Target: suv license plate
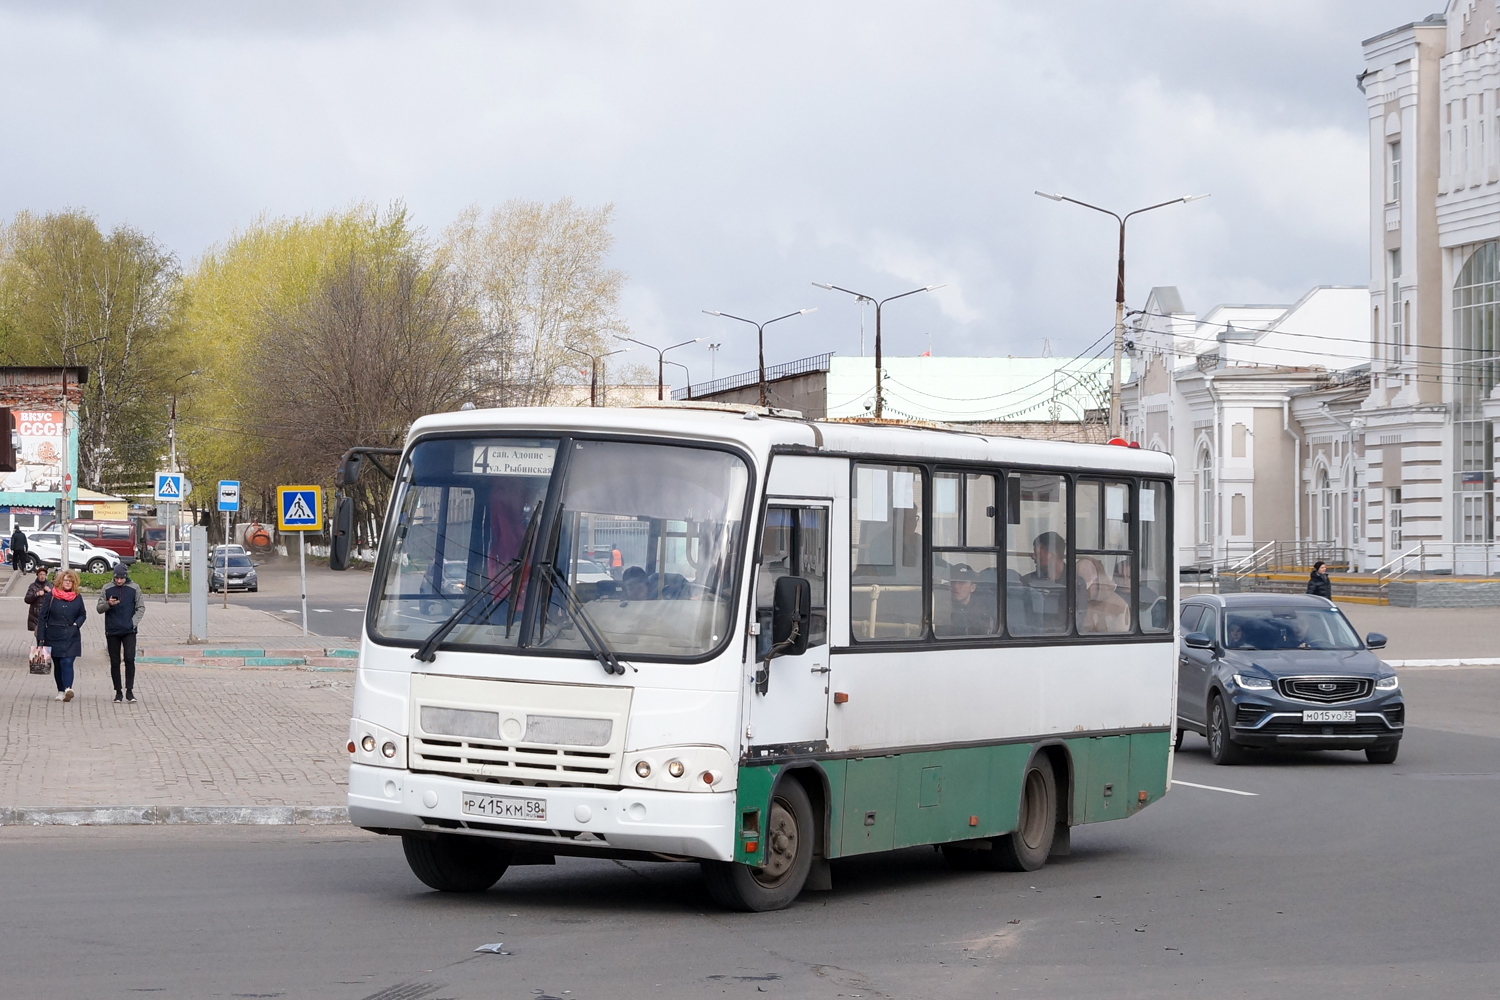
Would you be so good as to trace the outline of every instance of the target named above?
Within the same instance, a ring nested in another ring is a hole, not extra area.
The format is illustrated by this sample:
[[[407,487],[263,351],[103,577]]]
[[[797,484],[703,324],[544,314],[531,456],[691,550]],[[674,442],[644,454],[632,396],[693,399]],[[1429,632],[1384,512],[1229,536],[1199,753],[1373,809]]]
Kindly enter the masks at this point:
[[[1336,723],[1340,722],[1351,723],[1356,721],[1356,712],[1352,710],[1303,710],[1301,720],[1305,723]]]
[[[466,792],[462,794],[462,813],[501,819],[546,821],[546,799],[538,799],[491,795],[479,793]]]

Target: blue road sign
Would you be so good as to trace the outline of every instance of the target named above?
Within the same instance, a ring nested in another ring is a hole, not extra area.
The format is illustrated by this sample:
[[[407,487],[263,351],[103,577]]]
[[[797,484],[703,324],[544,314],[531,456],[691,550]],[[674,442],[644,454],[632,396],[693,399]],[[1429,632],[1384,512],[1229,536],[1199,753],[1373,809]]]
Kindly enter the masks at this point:
[[[184,488],[183,484],[184,478],[182,473],[158,471],[155,476],[155,499],[157,503],[180,503],[183,499]]]
[[[278,491],[278,527],[280,531],[315,530],[321,529],[321,490],[315,486],[279,486]]]
[[[235,512],[239,511],[240,487],[240,481],[218,481],[218,510],[222,512]]]

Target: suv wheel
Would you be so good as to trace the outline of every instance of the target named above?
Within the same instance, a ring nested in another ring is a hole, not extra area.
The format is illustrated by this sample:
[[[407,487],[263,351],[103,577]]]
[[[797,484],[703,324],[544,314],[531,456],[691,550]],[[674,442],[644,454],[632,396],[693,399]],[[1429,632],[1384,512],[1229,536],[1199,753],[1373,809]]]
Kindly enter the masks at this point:
[[[1227,711],[1223,698],[1215,694],[1211,701],[1208,739],[1211,758],[1216,765],[1236,765],[1243,761],[1246,749],[1233,741]]]
[[[29,554],[23,557],[22,563],[20,568],[23,573],[30,574],[34,574],[40,565],[36,556]]]
[[[1399,742],[1383,746],[1366,748],[1364,752],[1369,763],[1376,764],[1392,764],[1396,761],[1399,749]]]
[[[103,574],[110,572],[110,563],[106,560],[101,558],[97,558],[87,563],[86,568],[87,572],[93,574]]]

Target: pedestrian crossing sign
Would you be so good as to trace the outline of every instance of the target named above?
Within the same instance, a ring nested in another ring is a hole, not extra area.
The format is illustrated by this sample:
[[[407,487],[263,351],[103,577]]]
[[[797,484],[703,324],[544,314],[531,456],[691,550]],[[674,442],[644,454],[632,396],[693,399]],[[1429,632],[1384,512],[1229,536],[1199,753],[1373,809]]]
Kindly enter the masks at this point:
[[[158,471],[155,476],[155,499],[157,503],[179,503],[183,500],[184,488],[184,478],[182,473],[178,472]]]
[[[322,528],[321,489],[316,486],[279,486],[277,490],[278,502],[278,530],[283,531],[316,531]]]

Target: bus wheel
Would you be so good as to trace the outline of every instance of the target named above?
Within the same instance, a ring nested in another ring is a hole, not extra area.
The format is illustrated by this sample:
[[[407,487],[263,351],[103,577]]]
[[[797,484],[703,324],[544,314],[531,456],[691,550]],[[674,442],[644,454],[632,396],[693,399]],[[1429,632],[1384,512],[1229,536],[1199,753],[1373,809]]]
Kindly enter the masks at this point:
[[[989,867],[1009,871],[1032,871],[1042,868],[1050,854],[1057,821],[1057,795],[1056,782],[1050,762],[1043,756],[1038,756],[1028,768],[1024,778],[1017,829],[1010,834],[995,840],[991,851],[983,853],[988,855]]]
[[[413,873],[430,888],[445,892],[482,892],[494,885],[507,870],[511,854],[484,838],[446,834],[431,836],[416,834],[403,834],[402,839],[405,856]]]
[[[748,912],[762,912],[786,908],[800,895],[810,871],[815,837],[813,811],[806,792],[798,781],[789,779],[780,783],[772,800],[765,845],[766,865],[760,868],[729,862],[706,862],[702,865],[708,890],[715,901],[726,908]]]

